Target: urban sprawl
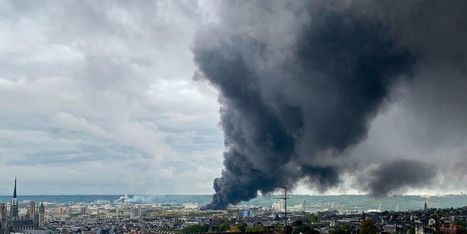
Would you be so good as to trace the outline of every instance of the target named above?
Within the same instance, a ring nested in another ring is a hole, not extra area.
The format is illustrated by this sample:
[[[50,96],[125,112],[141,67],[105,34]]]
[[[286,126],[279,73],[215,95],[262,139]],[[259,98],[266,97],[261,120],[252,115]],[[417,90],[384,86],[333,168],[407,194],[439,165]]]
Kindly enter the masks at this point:
[[[31,234],[52,233],[159,233],[167,234],[188,233],[286,233],[301,234],[312,233],[464,233],[467,222],[467,207],[444,209],[430,208],[427,203],[420,204],[420,210],[406,211],[382,211],[378,209],[363,211],[326,210],[317,212],[309,212],[304,204],[285,209],[283,201],[279,201],[268,207],[262,207],[247,205],[232,206],[225,210],[205,210],[199,205],[195,203],[175,204],[140,204],[129,202],[126,196],[114,201],[99,201],[88,203],[69,203],[65,204],[40,202],[36,208],[36,202],[28,201],[19,201],[16,192],[16,179],[15,188],[10,204],[0,203],[0,234],[7,233],[27,233]]]

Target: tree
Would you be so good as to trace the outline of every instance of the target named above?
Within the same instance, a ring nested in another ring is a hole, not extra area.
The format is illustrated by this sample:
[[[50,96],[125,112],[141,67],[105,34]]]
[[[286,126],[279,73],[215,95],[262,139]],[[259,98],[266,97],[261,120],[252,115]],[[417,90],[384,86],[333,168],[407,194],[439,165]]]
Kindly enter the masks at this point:
[[[246,231],[250,233],[251,232],[264,232],[265,230],[264,226],[260,225],[257,225],[252,227],[248,227],[247,226]]]
[[[348,234],[352,233],[351,228],[349,224],[343,224],[336,226],[331,232],[331,234]]]
[[[239,228],[241,233],[245,233],[246,231],[246,227],[248,226],[244,223],[240,223],[238,226]]]
[[[236,232],[245,233],[246,231],[246,227],[248,226],[244,223],[239,223],[241,224],[235,225],[230,227],[229,231],[232,232]]]
[[[296,234],[303,233],[304,231],[304,226],[302,221],[298,220],[297,220],[292,223],[292,234]]]
[[[240,232],[240,230],[238,226],[231,226],[229,230],[227,231],[230,232],[236,233]]]
[[[466,233],[465,230],[466,232],[465,228],[467,223],[463,221],[456,221],[455,225],[457,226],[458,233]]]
[[[377,233],[377,229],[373,221],[371,220],[365,220],[361,222],[360,227],[360,234],[375,234]]]
[[[209,225],[205,224],[199,225],[200,224],[196,224],[194,225],[190,225],[184,228],[182,231],[183,234],[191,234],[204,233],[209,231]]]
[[[318,223],[318,217],[314,214],[311,213],[306,216],[307,221],[311,223],[312,224],[316,223],[317,221]]]
[[[228,222],[224,222],[219,225],[219,230],[222,231],[226,231],[230,229],[230,224]]]

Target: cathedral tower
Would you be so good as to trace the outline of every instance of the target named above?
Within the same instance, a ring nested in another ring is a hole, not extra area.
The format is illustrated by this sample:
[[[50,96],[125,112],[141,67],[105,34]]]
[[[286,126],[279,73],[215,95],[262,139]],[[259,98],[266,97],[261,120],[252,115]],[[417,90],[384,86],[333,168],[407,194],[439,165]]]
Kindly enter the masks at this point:
[[[10,216],[12,220],[18,220],[18,206],[17,191],[16,187],[17,181],[15,176],[15,180],[13,196],[11,200]]]

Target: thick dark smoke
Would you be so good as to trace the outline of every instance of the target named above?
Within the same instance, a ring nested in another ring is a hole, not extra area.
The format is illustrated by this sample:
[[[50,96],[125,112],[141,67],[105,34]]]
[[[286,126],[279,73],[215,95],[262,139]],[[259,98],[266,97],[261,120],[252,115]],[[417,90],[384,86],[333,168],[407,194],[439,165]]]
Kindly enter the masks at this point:
[[[421,187],[419,186],[427,185],[436,173],[436,169],[434,166],[427,163],[410,160],[397,160],[386,164],[383,164],[373,171],[372,174],[368,180],[368,189],[374,196],[383,196],[392,191],[396,191],[411,186]]]
[[[351,7],[338,5],[334,1],[298,3],[288,2],[282,6],[285,10],[277,12],[275,1],[256,2],[235,2],[228,8],[234,12],[241,4],[252,4],[241,9],[264,9],[260,15],[248,16],[232,14],[224,17],[231,23],[222,22],[220,27],[207,29],[200,33],[194,48],[195,61],[204,78],[220,91],[221,123],[225,138],[224,169],[220,178],[215,179],[213,200],[206,208],[219,209],[256,197],[258,192],[265,193],[271,192],[283,185],[292,187],[303,178],[322,191],[339,184],[344,165],[338,162],[341,154],[364,139],[368,132],[369,123],[388,101],[393,86],[403,79],[411,79],[420,54],[413,51],[408,44],[402,43],[394,32],[394,25],[385,23],[385,19],[359,13]],[[380,195],[411,185],[422,185],[433,177],[435,173],[418,174],[414,171],[424,171],[429,168],[412,160],[404,164],[399,161],[381,167],[368,184],[368,188],[373,194]],[[393,171],[399,166],[415,172],[403,172],[407,181],[402,182],[402,176],[392,179],[390,184],[384,185],[383,181],[394,175]],[[276,25],[270,21],[276,13],[287,21],[292,16],[292,24]],[[230,29],[237,22],[236,17],[251,21],[252,26],[239,23],[246,28],[237,30]],[[280,26],[293,28],[292,32],[281,30]]]

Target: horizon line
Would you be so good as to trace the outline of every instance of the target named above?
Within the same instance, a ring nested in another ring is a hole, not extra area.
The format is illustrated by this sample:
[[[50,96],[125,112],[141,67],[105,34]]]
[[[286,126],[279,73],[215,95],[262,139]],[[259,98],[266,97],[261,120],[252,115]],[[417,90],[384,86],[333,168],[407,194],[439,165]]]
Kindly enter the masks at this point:
[[[131,196],[211,196],[214,194],[128,194],[122,193],[120,194],[22,194],[18,194],[18,197],[25,196],[126,196],[124,195]],[[374,196],[370,194],[290,194],[290,196],[369,196],[377,198],[384,198],[400,196],[416,196],[425,197],[448,196],[466,196],[466,193],[450,193],[446,194],[396,194],[384,196]],[[259,195],[256,197],[271,196],[279,196],[282,194],[257,194]],[[0,194],[0,196],[13,196],[10,194]]]

